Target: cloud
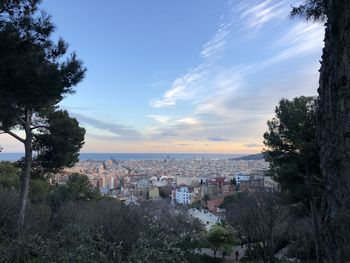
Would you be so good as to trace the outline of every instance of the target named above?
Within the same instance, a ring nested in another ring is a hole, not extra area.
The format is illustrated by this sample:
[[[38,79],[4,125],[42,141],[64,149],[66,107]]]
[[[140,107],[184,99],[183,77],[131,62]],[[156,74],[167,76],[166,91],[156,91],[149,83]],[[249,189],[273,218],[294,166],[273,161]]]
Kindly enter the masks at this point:
[[[216,142],[218,142],[231,141],[231,139],[218,137],[210,137],[206,139],[209,141]]]
[[[107,135],[95,134],[90,132],[86,135],[90,138],[94,138],[95,139],[109,142],[116,141],[120,140],[120,137],[115,135]]]
[[[200,66],[186,73],[185,75],[178,78],[172,83],[171,88],[164,93],[161,99],[155,99],[151,101],[150,105],[155,108],[159,108],[171,106],[175,105],[178,100],[187,100],[193,97],[194,93],[189,87],[193,86],[196,82],[202,78],[204,71],[204,66],[200,64]]]
[[[191,146],[195,144],[185,143],[178,143],[180,144],[175,144],[175,146]]]
[[[222,21],[217,31],[214,35],[208,42],[204,44],[200,53],[203,61],[193,68],[189,70],[183,75],[175,79],[172,83],[171,87],[164,93],[160,99],[153,99],[150,103],[151,106],[155,108],[160,108],[174,106],[179,101],[186,101],[192,99],[205,90],[201,84],[206,78],[212,67],[212,62],[223,54],[225,49],[227,39],[231,33],[232,29],[232,20],[224,21],[225,17],[221,17]]]
[[[208,96],[200,102],[196,104],[195,113],[197,115],[210,114],[214,114],[222,116],[227,116],[228,112],[224,102],[226,100],[230,97],[243,85],[242,80],[242,72],[245,70],[241,67],[236,67],[225,70],[218,72],[212,81],[212,87],[216,87],[210,92],[210,96]]]
[[[165,124],[169,122],[171,119],[170,117],[162,115],[147,115],[147,117],[152,119],[161,124]]]
[[[286,1],[280,1],[276,3],[270,0],[265,0],[259,4],[247,5],[245,10],[242,12],[240,17],[244,22],[248,28],[253,29],[251,28],[258,29],[268,22],[276,18],[282,18],[287,16],[288,12],[286,7],[290,7],[289,6]]]
[[[197,118],[191,117],[184,117],[176,119],[174,118],[170,121],[166,123],[163,123],[158,126],[146,127],[145,132],[147,138],[152,140],[157,139],[164,139],[174,137],[178,137],[180,132],[184,130],[190,130],[194,131],[201,123]]]
[[[222,23],[219,28],[217,32],[212,39],[205,44],[204,45],[201,54],[204,59],[210,59],[218,57],[222,54],[225,48],[227,38],[231,32],[230,28],[231,24],[232,23]]]
[[[324,44],[323,42],[324,34],[324,27],[318,24],[311,24],[304,22],[300,22],[288,31],[286,35],[281,38],[278,42],[275,48],[280,48],[281,50],[274,56],[262,63],[263,66],[266,66],[282,62],[289,59],[308,53],[316,52],[321,50]]]
[[[179,119],[174,122],[176,126],[177,125],[196,125],[200,124],[200,121],[197,119],[193,117],[187,117]]]
[[[112,134],[114,136],[108,135],[106,134],[105,138],[109,138],[133,140],[138,140],[142,138],[140,132],[136,130],[121,124],[105,122],[94,118],[77,113],[71,113],[71,115],[78,119],[81,123],[91,126],[94,128],[107,132]],[[91,135],[95,137],[97,136],[95,135]],[[102,136],[104,135],[100,135],[98,136]]]
[[[171,118],[169,122],[159,121],[159,125],[152,127],[152,139],[163,138],[176,134],[177,139],[200,142],[197,138],[208,138],[203,141],[226,141],[239,142],[241,147],[249,148],[262,147],[259,143],[243,143],[249,141],[263,140],[262,136],[266,128],[266,121],[274,115],[274,108],[282,97],[290,98],[302,95],[314,95],[316,91],[318,74],[317,70],[318,60],[305,62],[304,56],[316,56],[322,51],[324,28],[320,25],[293,21],[289,19],[290,7],[287,1],[268,0],[266,1],[231,1],[231,9],[222,20],[218,30],[208,42],[204,44],[200,53],[202,60],[198,65],[173,81],[171,87],[158,99],[152,101],[151,105],[156,108],[163,108],[162,113],[166,112],[167,116],[178,115],[180,111],[183,117]],[[226,138],[229,133],[231,139]]]
[[[249,144],[245,144],[243,145],[247,148],[254,148],[263,147],[264,145],[256,143],[247,143]]]

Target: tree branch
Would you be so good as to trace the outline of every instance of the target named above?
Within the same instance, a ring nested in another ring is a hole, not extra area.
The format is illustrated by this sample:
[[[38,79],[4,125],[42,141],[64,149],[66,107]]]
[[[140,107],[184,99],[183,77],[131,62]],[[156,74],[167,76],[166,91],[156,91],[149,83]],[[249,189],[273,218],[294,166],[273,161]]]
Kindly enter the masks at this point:
[[[40,128],[49,128],[49,126],[43,125],[36,125],[38,126],[34,126],[29,129],[32,130]]]
[[[17,117],[20,122],[21,122],[24,127],[25,124],[25,120],[18,114],[17,113]]]
[[[25,140],[16,134],[12,132],[11,131],[4,128],[0,126],[0,130],[2,130],[4,134],[5,133],[6,133],[10,135],[16,139],[23,143],[25,142]]]

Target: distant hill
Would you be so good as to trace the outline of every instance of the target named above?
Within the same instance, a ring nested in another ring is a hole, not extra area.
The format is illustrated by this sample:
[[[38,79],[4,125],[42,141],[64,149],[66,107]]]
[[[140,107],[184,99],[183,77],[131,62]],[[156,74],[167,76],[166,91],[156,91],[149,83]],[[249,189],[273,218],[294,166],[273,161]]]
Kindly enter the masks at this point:
[[[257,153],[259,154],[253,154],[240,157],[236,158],[232,158],[229,160],[263,160],[264,158],[263,154],[261,153]]]

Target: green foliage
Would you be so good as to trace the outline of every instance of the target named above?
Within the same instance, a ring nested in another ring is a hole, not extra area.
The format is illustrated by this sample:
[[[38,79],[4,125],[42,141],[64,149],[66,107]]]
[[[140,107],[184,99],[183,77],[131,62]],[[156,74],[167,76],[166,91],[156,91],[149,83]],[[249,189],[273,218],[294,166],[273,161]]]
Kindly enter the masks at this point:
[[[20,180],[21,170],[16,164],[8,162],[0,162],[0,190],[18,190],[20,185]],[[49,185],[48,180],[42,177],[33,175],[30,181],[30,191],[29,195],[33,203],[41,202],[45,201],[48,193]]]
[[[86,228],[79,226],[80,225],[69,224],[53,235],[51,234],[49,238],[38,235],[32,235],[24,236],[11,240],[10,239],[4,240],[0,243],[0,252],[2,252],[1,260],[0,262],[80,262],[112,262],[112,259],[108,260],[109,255],[108,253],[112,244],[104,241],[99,233],[92,233]]]
[[[99,189],[93,187],[89,180],[87,176],[75,173],[70,175],[68,180],[65,184],[57,185],[54,188],[50,193],[49,198],[51,205],[56,208],[62,204],[68,201],[82,201],[95,200],[100,197]]]
[[[78,121],[74,118],[69,117],[67,111],[55,111],[48,114],[47,119],[48,128],[42,130],[42,133],[36,135],[33,149],[39,153],[35,159],[37,168],[44,170],[44,172],[56,172],[65,167],[72,167],[77,161],[78,163],[79,151],[84,143],[85,129],[80,127]]]
[[[31,200],[33,203],[37,203],[46,201],[47,196],[49,189],[49,183],[47,179],[43,178],[32,178],[30,182],[30,191],[29,195]]]
[[[78,59],[75,53],[66,56],[68,46],[63,39],[53,41],[54,26],[49,15],[44,12],[38,12],[39,1],[20,0],[16,1],[0,1],[0,132],[8,134],[23,144],[25,149],[25,157],[22,164],[23,170],[18,217],[18,229],[22,230],[28,198],[30,177],[33,167],[36,173],[54,172],[66,167],[72,166],[78,159],[78,153],[84,142],[85,130],[81,128],[75,119],[69,117],[67,111],[58,111],[58,104],[65,96],[74,92],[73,88],[84,78],[86,70]],[[32,160],[33,150],[39,152],[34,166]],[[24,139],[12,131],[22,130],[25,134]]]
[[[160,197],[165,198],[170,198],[171,190],[172,192],[172,187],[170,186],[164,186],[159,188],[159,193]]]
[[[214,262],[206,260],[202,261],[202,256],[194,254],[194,249],[198,247],[198,241],[203,228],[196,220],[192,220],[187,214],[180,211],[174,212],[171,207],[163,203],[147,203],[141,207],[127,207],[115,200],[102,199],[85,201],[78,200],[63,202],[60,207],[54,210],[44,202],[36,204],[31,204],[27,211],[27,219],[21,236],[13,235],[14,224],[12,220],[18,200],[18,195],[12,192],[0,192],[0,232],[1,236],[0,243],[0,262],[151,262]]]
[[[207,205],[207,200],[208,202],[211,198],[209,194],[204,194],[203,198],[203,202],[204,200]]]
[[[7,133],[28,146],[34,143],[34,150],[39,153],[36,165],[37,169],[41,164],[44,171],[56,171],[63,167],[71,167],[77,160],[77,153],[83,145],[85,132],[74,118],[70,118],[67,112],[57,110],[57,105],[65,96],[74,92],[73,87],[79,83],[84,77],[86,70],[74,54],[66,56],[68,45],[61,39],[53,41],[54,26],[51,21],[51,17],[44,12],[38,13],[38,1],[19,0],[21,1],[1,1],[0,6],[0,125],[0,130]],[[11,132],[14,129],[24,130],[28,139],[33,141],[27,141]]]
[[[0,190],[3,189],[18,189],[19,187],[19,181],[20,169],[17,168],[13,163],[7,162],[0,162]]]
[[[321,21],[325,21],[327,18],[327,13],[326,15],[327,7],[326,0],[306,0],[304,3],[296,7],[293,7],[291,14],[292,17],[296,16],[300,16],[306,19],[307,20]]]
[[[22,124],[18,117],[23,115],[24,109],[31,109],[33,113],[42,111],[62,100],[65,95],[73,92],[72,87],[81,81],[85,74],[85,70],[74,54],[64,61],[62,59],[67,49],[67,45],[61,38],[56,44],[50,39],[54,29],[49,16],[43,13],[40,16],[35,13],[28,13],[17,16],[10,16],[6,19],[1,15],[0,32],[1,41],[0,46],[0,83],[1,89],[0,106],[1,110],[0,115],[1,126],[7,130]]]
[[[277,115],[267,123],[269,129],[264,135],[264,143],[268,148],[264,150],[266,160],[270,163],[270,167],[275,180],[280,184],[282,192],[289,203],[296,208],[309,207],[310,205],[311,193],[318,205],[320,205],[322,190],[322,178],[320,170],[319,150],[316,135],[316,108],[317,100],[312,97],[298,97],[290,101],[286,99],[281,100],[275,111]]]
[[[235,233],[230,225],[214,225],[210,230],[207,235],[207,241],[209,246],[214,252],[214,259],[217,251],[220,250],[224,252],[231,252],[233,246],[237,241],[235,237]]]
[[[225,196],[224,199],[223,203],[220,206],[220,208],[226,208],[230,206],[230,204],[231,204],[237,201],[239,197],[243,194],[245,193],[240,192],[236,192],[238,193],[235,193],[231,195]]]
[[[8,236],[12,236],[15,228],[15,221],[17,209],[18,201],[18,193],[14,191],[5,190],[0,192],[0,238],[0,242],[3,237]],[[1,257],[1,251],[0,253],[0,259]]]
[[[237,183],[235,178],[231,179],[233,180],[230,180],[231,185],[235,185],[236,187]]]
[[[285,246],[291,224],[291,219],[287,207],[282,204],[278,193],[261,191],[262,192],[246,193],[238,195],[234,202],[229,205],[226,210],[226,218],[237,230],[242,241],[246,246],[246,255],[248,259],[255,260],[259,259],[263,262],[273,262],[272,260],[276,252]]]

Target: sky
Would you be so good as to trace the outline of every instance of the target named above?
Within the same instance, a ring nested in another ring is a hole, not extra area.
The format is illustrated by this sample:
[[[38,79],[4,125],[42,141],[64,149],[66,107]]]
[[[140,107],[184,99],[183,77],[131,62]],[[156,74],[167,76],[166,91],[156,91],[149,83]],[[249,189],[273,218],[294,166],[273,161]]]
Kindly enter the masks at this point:
[[[56,27],[55,38],[62,37],[69,43],[69,51],[77,53],[87,69],[87,76],[76,88],[76,93],[64,99],[59,106],[74,116],[86,130],[85,144],[81,152],[220,153],[257,153],[263,149],[263,135],[267,128],[266,122],[274,116],[274,110],[280,99],[301,96],[316,96],[324,29],[321,24],[307,23],[297,18],[290,19],[291,5],[296,5],[298,1],[286,0],[178,0],[174,1],[154,0],[106,0],[102,2],[89,0],[76,0],[72,1],[46,0],[40,6],[50,14]],[[0,135],[0,143],[6,152],[23,152],[23,146],[8,136]]]

